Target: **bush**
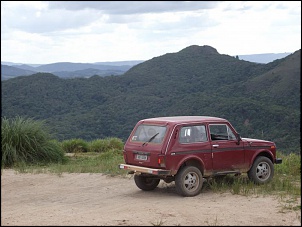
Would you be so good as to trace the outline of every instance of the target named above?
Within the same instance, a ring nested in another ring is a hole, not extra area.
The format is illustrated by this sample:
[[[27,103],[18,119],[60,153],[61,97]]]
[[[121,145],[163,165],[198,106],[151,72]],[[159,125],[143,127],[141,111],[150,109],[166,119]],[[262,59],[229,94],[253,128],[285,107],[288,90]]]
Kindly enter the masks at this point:
[[[96,152],[98,153],[105,152],[112,149],[122,150],[124,145],[124,144],[121,139],[112,137],[108,137],[110,138],[103,139],[99,139],[91,141],[89,147],[89,151],[92,152]]]
[[[65,160],[64,153],[62,149],[59,144],[51,140],[51,135],[47,131],[47,129],[42,121],[36,121],[32,119],[25,119],[18,116],[12,119],[8,119],[4,117],[1,118],[1,133],[2,153],[2,157],[1,168],[7,167],[11,167],[18,164],[33,164],[55,162],[61,162]]]
[[[278,157],[282,158],[282,164],[280,165],[276,165],[276,172],[278,173],[287,174],[285,175],[300,176],[301,174],[301,155],[299,154],[294,153],[284,154],[278,151],[277,156]]]
[[[108,149],[109,145],[109,141],[107,140],[101,139],[97,139],[92,141],[91,141],[89,145],[89,148],[90,152],[95,152],[100,153],[104,152]]]
[[[115,149],[122,150],[124,146],[124,144],[122,140],[118,138],[113,137],[110,137],[106,139],[109,140],[109,149]]]
[[[61,145],[63,149],[66,153],[77,153],[81,152],[84,153],[88,152],[89,148],[88,143],[82,139],[71,139],[69,140],[64,140],[61,144]]]

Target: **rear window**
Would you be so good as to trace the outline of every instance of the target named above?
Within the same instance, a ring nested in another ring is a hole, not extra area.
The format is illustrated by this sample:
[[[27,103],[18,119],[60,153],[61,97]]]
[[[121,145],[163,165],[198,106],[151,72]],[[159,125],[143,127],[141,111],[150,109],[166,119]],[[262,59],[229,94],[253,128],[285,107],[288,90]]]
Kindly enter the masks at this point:
[[[142,124],[137,127],[137,128],[131,139],[131,141],[136,142],[147,142],[149,141],[151,143],[162,143],[164,137],[166,132],[166,126],[151,125],[143,124]]]

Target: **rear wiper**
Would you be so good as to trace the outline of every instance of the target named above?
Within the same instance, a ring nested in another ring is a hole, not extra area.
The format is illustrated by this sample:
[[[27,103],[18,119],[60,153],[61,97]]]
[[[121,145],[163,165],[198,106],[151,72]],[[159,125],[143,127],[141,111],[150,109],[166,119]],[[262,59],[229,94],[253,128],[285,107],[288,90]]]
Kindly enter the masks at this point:
[[[156,133],[156,134],[152,136],[149,140],[143,143],[142,146],[146,145],[147,143],[152,141],[159,133]]]

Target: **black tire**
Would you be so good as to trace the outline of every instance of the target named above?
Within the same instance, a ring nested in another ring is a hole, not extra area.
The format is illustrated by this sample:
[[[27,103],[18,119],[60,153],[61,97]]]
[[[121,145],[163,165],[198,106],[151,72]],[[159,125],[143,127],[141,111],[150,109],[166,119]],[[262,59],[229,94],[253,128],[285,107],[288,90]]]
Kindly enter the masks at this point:
[[[134,179],[136,186],[142,190],[147,191],[149,191],[154,190],[158,185],[160,181],[160,179],[148,177],[149,176],[138,175],[134,175]]]
[[[180,169],[176,176],[175,180],[175,184],[177,193],[183,196],[190,197],[198,195],[201,191],[203,183],[203,177],[201,172],[197,167],[191,166],[185,166],[181,169]]]
[[[251,168],[248,172],[248,178],[253,182],[256,184],[264,184],[270,182],[274,175],[274,167],[272,162],[269,158],[262,156],[256,158]]]

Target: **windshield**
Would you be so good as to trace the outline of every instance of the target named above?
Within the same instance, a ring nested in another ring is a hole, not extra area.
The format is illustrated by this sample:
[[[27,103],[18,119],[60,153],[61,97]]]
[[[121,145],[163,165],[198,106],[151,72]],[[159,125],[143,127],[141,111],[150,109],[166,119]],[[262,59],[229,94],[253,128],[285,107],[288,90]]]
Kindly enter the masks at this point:
[[[166,126],[151,125],[141,124],[143,125],[139,125],[136,130],[131,139],[131,141],[137,142],[141,142],[146,143],[146,142],[155,143],[160,143],[162,142],[166,132]]]

